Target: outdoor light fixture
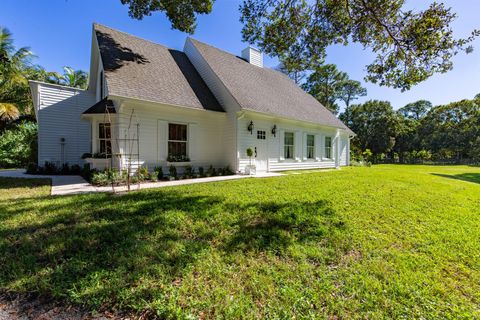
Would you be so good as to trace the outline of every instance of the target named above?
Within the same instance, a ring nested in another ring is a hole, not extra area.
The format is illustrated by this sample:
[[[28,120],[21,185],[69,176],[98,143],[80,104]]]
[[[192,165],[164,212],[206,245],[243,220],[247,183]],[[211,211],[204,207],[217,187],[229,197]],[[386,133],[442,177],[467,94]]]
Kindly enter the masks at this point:
[[[274,136],[275,137],[276,137],[276,133],[277,127],[275,123],[271,131],[271,132]]]
[[[250,122],[247,129],[248,129],[248,131],[252,134],[253,134],[253,130],[254,126],[253,121],[250,121]]]

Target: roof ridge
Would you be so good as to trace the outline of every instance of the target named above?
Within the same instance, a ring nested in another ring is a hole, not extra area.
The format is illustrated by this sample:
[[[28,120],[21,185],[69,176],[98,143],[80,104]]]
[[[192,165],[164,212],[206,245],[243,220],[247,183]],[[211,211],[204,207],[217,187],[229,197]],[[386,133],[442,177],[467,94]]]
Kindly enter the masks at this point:
[[[124,31],[114,28],[98,23],[94,22],[93,24],[94,28],[94,30],[98,30],[94,27],[97,26],[99,26],[105,28],[121,33],[130,37],[132,37],[140,40],[145,41],[158,46],[162,46],[161,47],[173,50],[182,51],[172,48],[168,47],[159,43],[140,37]]]

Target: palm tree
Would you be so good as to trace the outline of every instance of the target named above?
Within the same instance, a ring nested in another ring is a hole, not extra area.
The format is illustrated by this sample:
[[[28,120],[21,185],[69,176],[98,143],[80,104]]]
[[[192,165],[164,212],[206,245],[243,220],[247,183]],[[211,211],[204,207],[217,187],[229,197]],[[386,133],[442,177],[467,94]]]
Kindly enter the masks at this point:
[[[0,114],[0,121],[13,120],[19,116],[20,110],[25,111],[28,105],[25,101],[25,94],[19,94],[27,92],[24,90],[28,87],[28,81],[23,72],[30,66],[30,61],[33,56],[28,47],[23,47],[16,50],[13,43],[12,35],[8,29],[0,27]]]
[[[60,77],[59,82],[64,85],[67,86],[79,88],[84,89],[87,87],[88,83],[88,73],[85,72],[81,70],[75,70],[70,67],[66,66],[62,69],[64,69],[64,74]]]
[[[19,115],[19,111],[17,107],[14,104],[10,103],[0,103],[0,121],[5,122],[14,120],[18,119]]]

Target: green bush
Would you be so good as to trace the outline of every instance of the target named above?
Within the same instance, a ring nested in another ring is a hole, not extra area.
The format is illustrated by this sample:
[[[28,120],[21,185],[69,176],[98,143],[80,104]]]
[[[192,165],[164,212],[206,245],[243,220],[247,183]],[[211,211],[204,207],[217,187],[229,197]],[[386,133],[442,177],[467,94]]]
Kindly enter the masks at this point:
[[[3,132],[0,136],[0,168],[25,167],[29,162],[37,163],[37,125],[32,122],[23,122],[10,128]]]
[[[169,168],[169,173],[170,177],[175,179],[176,180],[178,179],[177,172],[177,170],[175,166],[173,165],[172,164]]]
[[[204,167],[203,169],[203,167],[199,167],[198,170],[199,176],[201,177],[205,177]]]
[[[164,178],[164,175],[162,167],[155,167],[154,171],[157,175],[158,179],[161,180]]]
[[[187,179],[193,178],[194,174],[194,170],[192,166],[186,166],[185,169],[184,174],[184,178]]]
[[[96,172],[92,174],[91,182],[93,185],[100,186],[105,186],[109,184],[109,178],[106,172]]]
[[[148,168],[144,166],[140,166],[137,170],[137,174],[140,181],[142,181],[148,179],[149,175],[149,173]]]

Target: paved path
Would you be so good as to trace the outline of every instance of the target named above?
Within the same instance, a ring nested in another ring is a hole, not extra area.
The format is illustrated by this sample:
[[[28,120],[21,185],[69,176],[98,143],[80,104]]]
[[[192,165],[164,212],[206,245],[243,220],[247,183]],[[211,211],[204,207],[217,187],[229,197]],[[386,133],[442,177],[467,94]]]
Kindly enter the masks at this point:
[[[81,177],[80,176],[66,175],[34,175],[26,174],[24,169],[19,169],[15,170],[0,170],[0,177],[25,178],[44,178],[51,179],[52,182],[51,195],[65,195],[98,192],[112,192],[112,186],[96,187],[90,184]],[[277,173],[260,173],[255,176],[237,175],[200,178],[196,179],[191,179],[168,181],[151,182],[131,185],[131,190],[155,188],[174,186],[192,184],[231,180],[249,178],[253,177],[258,178],[281,176],[283,174]],[[115,192],[122,192],[127,190],[127,186],[119,186],[115,188]]]

